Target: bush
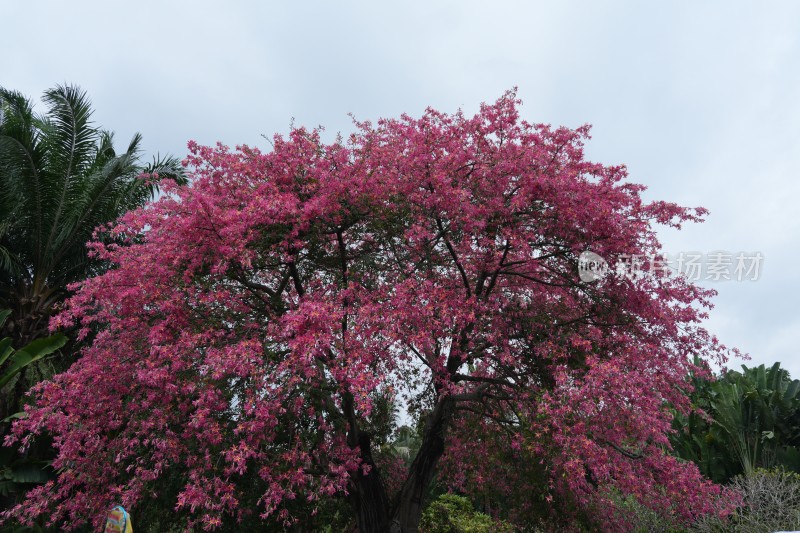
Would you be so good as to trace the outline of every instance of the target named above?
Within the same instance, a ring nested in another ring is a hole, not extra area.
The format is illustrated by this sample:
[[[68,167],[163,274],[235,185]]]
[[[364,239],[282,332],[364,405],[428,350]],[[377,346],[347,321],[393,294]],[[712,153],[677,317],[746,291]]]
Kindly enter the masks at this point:
[[[420,532],[426,533],[511,533],[515,530],[511,525],[504,522],[495,520],[488,515],[474,510],[472,503],[467,498],[451,494],[443,494],[430,504],[423,513],[420,525]]]
[[[623,495],[618,491],[610,490],[605,495],[608,499],[605,505],[612,504],[614,510],[606,509],[606,512],[611,512],[617,514],[617,518],[614,522],[624,526],[624,531],[635,533],[680,533],[686,531],[674,518],[655,511],[642,503],[634,495]],[[598,524],[590,524],[588,530],[596,530]]]
[[[709,518],[698,523],[694,530],[705,532],[760,533],[775,531],[800,529],[800,475],[782,470],[769,470],[758,469],[748,476],[742,475],[733,479],[731,486],[743,495],[743,505],[729,521]]]

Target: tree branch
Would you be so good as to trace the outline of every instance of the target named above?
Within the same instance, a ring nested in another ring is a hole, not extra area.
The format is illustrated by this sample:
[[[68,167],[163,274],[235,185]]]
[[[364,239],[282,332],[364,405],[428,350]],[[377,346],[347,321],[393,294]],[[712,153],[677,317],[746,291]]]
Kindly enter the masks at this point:
[[[442,237],[450,254],[460,273],[466,292],[467,298],[471,297],[472,292],[467,275],[457,256],[454,248],[450,242],[446,237]],[[443,225],[440,218],[436,217],[437,226],[441,232],[445,232]]]
[[[514,387],[514,384],[502,379],[493,378],[489,377],[484,377],[460,374],[455,374],[453,377],[455,382],[465,381],[469,382],[473,382],[491,384],[497,385],[505,387]]]
[[[294,261],[293,261],[288,264],[290,274],[292,278],[295,289],[301,298],[305,293],[296,265]]]
[[[510,250],[510,243],[506,242],[504,247],[503,254],[497,269],[493,273],[488,287],[486,290],[486,296],[488,297],[495,285],[499,274],[503,267],[508,265],[504,265],[505,260]]]

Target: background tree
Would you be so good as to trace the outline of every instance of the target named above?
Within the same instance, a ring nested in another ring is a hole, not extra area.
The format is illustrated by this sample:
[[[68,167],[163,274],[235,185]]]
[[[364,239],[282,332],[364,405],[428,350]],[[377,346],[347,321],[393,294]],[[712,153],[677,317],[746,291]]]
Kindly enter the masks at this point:
[[[529,124],[519,118],[515,96],[509,93],[471,118],[429,110],[421,117],[360,124],[348,142],[322,143],[318,132],[295,128],[287,138],[276,137],[272,152],[191,145],[192,187],[176,187],[152,206],[125,215],[110,233],[118,242],[92,244],[95,258],[115,267],[85,282],[54,323],[97,335],[71,370],[36,388],[37,403],[15,427],[15,435],[26,445],[43,432],[55,436],[59,478],[35,490],[10,515],[27,521],[47,512],[66,529],[93,520],[114,500],[132,509],[160,496],[164,477],[181,486],[171,503],[188,528],[230,529],[257,516],[292,525],[296,503],[345,497],[362,532],[417,531],[426,494],[442,463],[480,470],[491,480],[494,455],[471,443],[496,444],[541,463],[550,500],[569,499],[579,509],[603,509],[610,488],[682,523],[728,508],[719,488],[704,480],[695,466],[667,454],[672,412],[690,409],[684,391],[693,353],[720,360],[725,350],[698,325],[710,293],[677,276],[608,277],[591,284],[577,278],[578,255],[588,248],[607,258],[660,253],[652,222],[677,226],[704,213],[663,202],[643,203],[639,186],[626,182],[625,168],[586,162],[581,148],[589,128],[574,130]],[[387,475],[376,466],[374,441],[376,390],[406,402],[421,419],[421,440],[394,498],[386,488]]]
[[[96,227],[114,220],[126,211],[142,205],[154,195],[159,178],[170,177],[184,181],[180,164],[173,158],[156,159],[149,165],[141,164],[141,136],[136,133],[123,153],[117,154],[113,145],[113,134],[94,126],[91,121],[92,108],[85,92],[74,86],[59,86],[45,92],[43,98],[48,113],[42,115],[35,113],[31,101],[19,93],[0,88],[0,308],[12,310],[11,316],[0,328],[0,337],[8,336],[17,348],[47,334],[48,321],[57,304],[66,298],[68,285],[102,271],[102,264],[89,260],[86,246]],[[16,409],[26,383],[22,379],[0,407],[0,420]]]
[[[695,377],[692,401],[700,411],[676,418],[677,432],[673,438],[676,453],[681,457],[696,462],[706,476],[718,482],[727,482],[738,475],[750,476],[758,468],[766,469],[780,467],[800,473],[800,380],[792,380],[787,370],[780,367],[780,363],[776,363],[768,369],[763,365],[753,368],[742,365],[742,371],[731,370],[720,374],[715,381]]]

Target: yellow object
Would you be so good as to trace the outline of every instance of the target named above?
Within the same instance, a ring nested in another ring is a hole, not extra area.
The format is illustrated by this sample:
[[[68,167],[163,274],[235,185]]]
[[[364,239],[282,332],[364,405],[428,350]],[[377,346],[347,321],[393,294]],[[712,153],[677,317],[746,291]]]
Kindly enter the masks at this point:
[[[104,533],[133,533],[132,521],[127,511],[121,506],[117,506],[108,513],[104,531]]]

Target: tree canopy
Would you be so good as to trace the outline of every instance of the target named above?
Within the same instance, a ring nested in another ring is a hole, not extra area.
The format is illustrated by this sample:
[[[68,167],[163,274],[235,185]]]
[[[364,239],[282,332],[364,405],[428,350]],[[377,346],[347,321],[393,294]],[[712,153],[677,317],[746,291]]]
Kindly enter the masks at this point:
[[[658,256],[660,249],[653,223],[675,226],[702,218],[704,210],[641,200],[642,186],[628,182],[625,168],[586,161],[582,147],[590,131],[529,124],[520,118],[516,96],[510,92],[472,117],[429,110],[422,116],[359,123],[350,138],[325,144],[319,131],[300,128],[274,138],[271,150],[190,145],[191,186],[171,186],[158,202],[123,216],[109,231],[114,240],[92,244],[93,255],[114,268],[83,283],[52,327],[77,326],[90,344],[69,371],[35,388],[36,402],[13,430],[25,444],[44,432],[54,436],[58,478],[33,492],[12,514],[27,520],[48,512],[67,528],[98,520],[113,501],[133,509],[152,497],[171,500],[186,529],[226,529],[260,521],[292,524],[299,501],[312,508],[327,497],[347,498],[361,531],[417,531],[426,492],[433,479],[460,490],[528,490],[548,506],[568,505],[594,513],[599,524],[618,525],[612,493],[631,497],[660,514],[685,523],[703,513],[727,513],[732,502],[720,488],[703,479],[696,466],[668,454],[672,411],[689,412],[687,374],[706,371],[690,357],[723,360],[726,350],[699,325],[712,294],[682,278],[651,273],[635,278],[609,276],[591,283],[581,282],[577,270],[580,253],[587,250],[609,259],[627,255]],[[422,420],[420,448],[397,482],[375,464],[370,421],[377,394],[394,398]]]

